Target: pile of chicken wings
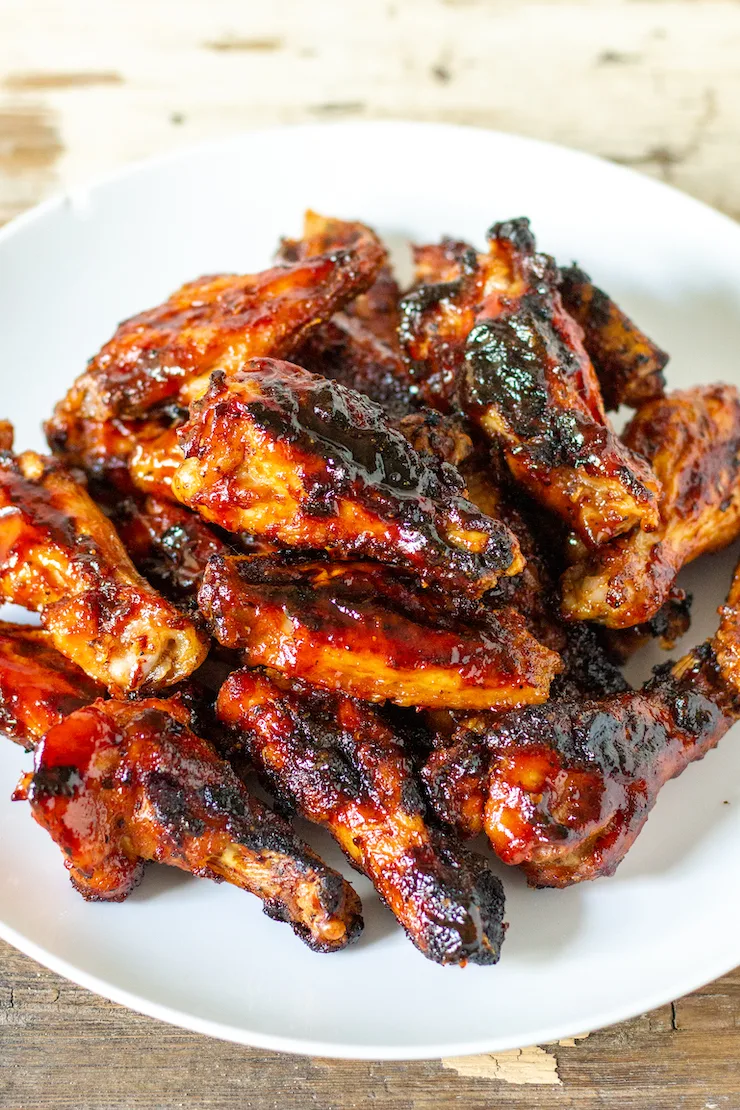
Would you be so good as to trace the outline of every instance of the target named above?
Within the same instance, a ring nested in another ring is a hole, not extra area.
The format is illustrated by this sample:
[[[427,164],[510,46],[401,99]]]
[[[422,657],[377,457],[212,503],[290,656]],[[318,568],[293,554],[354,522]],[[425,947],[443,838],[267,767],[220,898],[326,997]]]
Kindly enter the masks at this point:
[[[380,239],[368,226],[307,213],[302,239],[282,241],[274,266],[255,275],[214,274],[182,286],[166,302],[123,323],[58,403],[45,426],[50,454],[14,453],[12,426],[0,422],[0,590],[4,599],[39,614],[40,626],[0,624],[0,728],[36,755],[15,793],[60,847],[73,885],[87,899],[123,900],[152,860],[244,888],[315,951],[339,951],[362,931],[362,907],[352,885],[299,837],[290,822],[294,813],[327,829],[426,957],[443,964],[496,963],[505,931],[502,883],[465,841],[484,833],[500,861],[522,868],[533,887],[561,886],[613,873],[641,830],[663,784],[713,747],[740,715],[740,570],[736,574],[715,635],[632,691],[619,666],[652,637],[669,649],[688,628],[690,600],[674,583],[682,565],[740,536],[740,394],[723,383],[666,393],[665,355],[586,274],[540,253],[525,218],[494,224],[484,253],[454,239],[414,248],[414,284],[402,294]],[[619,435],[606,414],[625,404],[635,413]]]

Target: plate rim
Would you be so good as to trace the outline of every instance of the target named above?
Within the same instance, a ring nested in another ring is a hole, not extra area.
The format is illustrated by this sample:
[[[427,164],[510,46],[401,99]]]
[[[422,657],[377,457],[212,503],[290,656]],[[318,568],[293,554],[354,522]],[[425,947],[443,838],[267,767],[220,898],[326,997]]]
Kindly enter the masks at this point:
[[[184,160],[207,157],[210,153],[240,146],[254,135],[288,137],[292,134],[321,134],[364,131],[421,131],[465,134],[508,145],[539,149],[543,153],[582,161],[608,170],[611,175],[638,182],[647,190],[675,198],[739,234],[740,223],[725,213],[669,183],[592,153],[551,141],[496,129],[464,124],[398,118],[297,123],[244,128],[230,134],[178,146],[156,155],[137,159],[85,181],[55,190],[49,197],[8,221],[0,230],[0,252],[5,242],[68,204],[74,204],[102,189]],[[446,1057],[485,1054],[525,1047],[520,1036],[485,1038],[473,1041],[417,1044],[353,1044],[268,1033],[199,1016],[132,993],[82,969],[0,920],[0,937],[21,952],[71,982],[124,1007],[170,1025],[229,1042],[274,1051],[332,1059],[389,1061],[434,1060]],[[729,962],[725,956],[704,964],[701,973],[681,975],[679,967],[673,979],[675,986],[669,993],[659,988],[640,996],[640,1005],[621,1004],[595,1011],[590,1032],[628,1019],[682,997],[732,971],[740,962],[740,942],[736,958]],[[526,1044],[547,1044],[582,1032],[582,1028],[571,1028],[555,1023],[534,1029]]]

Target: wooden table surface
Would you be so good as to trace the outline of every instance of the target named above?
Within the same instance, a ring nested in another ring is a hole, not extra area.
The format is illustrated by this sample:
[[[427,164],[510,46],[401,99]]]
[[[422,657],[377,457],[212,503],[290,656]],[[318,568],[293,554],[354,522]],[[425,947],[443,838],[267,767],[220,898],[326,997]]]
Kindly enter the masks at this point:
[[[414,0],[274,0],[260,4],[238,0],[0,0],[0,223],[50,194],[150,154],[242,128],[305,120],[403,117],[472,123],[542,137],[600,154],[668,181],[740,219],[740,2],[713,0]],[[282,1056],[211,1041],[143,1018],[76,988],[0,942],[0,1109],[67,1107],[84,1110],[162,1110],[176,1107],[341,1110],[372,1105],[397,1110],[466,1106],[471,1110],[544,1107],[613,1110],[740,1110],[740,971],[672,1005],[571,1043],[539,1046],[512,1053],[427,1063],[350,1063]]]

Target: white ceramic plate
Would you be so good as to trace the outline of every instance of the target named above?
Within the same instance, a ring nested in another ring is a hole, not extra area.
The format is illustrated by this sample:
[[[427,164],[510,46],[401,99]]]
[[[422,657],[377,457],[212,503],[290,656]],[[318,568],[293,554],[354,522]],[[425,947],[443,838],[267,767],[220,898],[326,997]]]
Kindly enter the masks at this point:
[[[665,789],[645,831],[616,877],[563,891],[530,892],[516,872],[499,867],[507,888],[510,927],[501,962],[496,968],[443,969],[426,962],[405,939],[366,881],[352,876],[365,905],[366,929],[360,944],[336,956],[313,955],[286,928],[263,917],[258,901],[237,890],[152,867],[140,889],[123,905],[88,905],[71,889],[58,850],[22,805],[5,801],[27,760],[13,744],[0,744],[0,934],[20,949],[81,985],[157,1018],[216,1036],[262,1047],[339,1057],[426,1058],[505,1049],[578,1033],[637,1014],[696,988],[740,963],[740,749],[736,732],[705,760]],[[445,233],[479,242],[494,219],[529,214],[541,246],[565,262],[575,258],[671,353],[670,385],[740,379],[740,228],[719,214],[660,184],[582,154],[507,135],[436,125],[380,123],[272,130],[238,137],[134,168],[85,191],[46,203],[0,232],[0,366],[3,416],[13,418],[20,446],[42,446],[39,422],[120,319],[157,303],[182,282],[207,271],[264,269],[280,235],[298,233],[304,208],[365,220],[397,244],[407,238],[428,242]],[[733,562],[729,554],[700,562],[686,577],[697,596],[692,641],[710,632]],[[341,859],[328,838],[311,830],[309,837],[334,865]]]

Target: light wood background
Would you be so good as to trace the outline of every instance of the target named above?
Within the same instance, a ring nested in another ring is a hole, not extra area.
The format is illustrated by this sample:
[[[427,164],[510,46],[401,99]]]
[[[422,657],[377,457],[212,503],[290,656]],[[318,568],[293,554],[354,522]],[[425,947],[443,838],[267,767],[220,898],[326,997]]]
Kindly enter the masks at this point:
[[[68,188],[138,158],[247,127],[321,119],[410,118],[470,123],[546,138],[596,153],[664,179],[740,219],[740,2],[723,0],[340,0],[0,0],[0,224],[59,188]],[[82,1110],[169,1110],[174,1107],[348,1110],[376,1105],[391,1110],[417,1110],[464,1105],[471,1110],[552,1108],[556,1110],[740,1110],[740,970],[694,995],[621,1025],[572,1042],[492,1056],[418,1064],[344,1063],[288,1057],[227,1045],[159,1025],[75,988],[0,943],[0,1109],[7,1110],[66,1107]],[[421,187],[433,164],[418,168]],[[475,173],[474,161],[459,172]]]

